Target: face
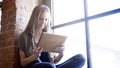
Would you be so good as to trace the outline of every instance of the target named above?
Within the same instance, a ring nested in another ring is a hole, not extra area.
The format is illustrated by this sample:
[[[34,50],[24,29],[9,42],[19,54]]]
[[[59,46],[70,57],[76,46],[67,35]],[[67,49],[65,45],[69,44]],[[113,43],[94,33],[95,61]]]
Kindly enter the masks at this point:
[[[38,28],[43,29],[44,29],[45,25],[48,21],[48,13],[47,12],[43,12],[43,14],[42,12],[39,18],[38,25],[37,23]]]

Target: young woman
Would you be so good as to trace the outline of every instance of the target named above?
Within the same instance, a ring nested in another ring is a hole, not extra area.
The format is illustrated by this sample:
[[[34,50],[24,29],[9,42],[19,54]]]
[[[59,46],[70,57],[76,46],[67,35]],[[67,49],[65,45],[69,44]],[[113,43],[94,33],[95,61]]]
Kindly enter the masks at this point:
[[[31,17],[27,26],[24,32],[20,35],[19,40],[19,50],[20,58],[20,62],[22,66],[22,67],[27,68],[68,68],[66,67],[71,68],[82,68],[83,64],[84,66],[85,61],[84,57],[80,54],[74,56],[68,60],[61,64],[57,65],[55,65],[56,63],[60,61],[60,60],[63,56],[64,55],[63,50],[64,52],[64,46],[62,44],[57,47],[56,47],[55,51],[59,53],[59,55],[55,56],[54,53],[47,52],[43,52],[43,48],[39,47],[37,44],[41,36],[41,33],[44,32],[48,32],[50,27],[49,28],[50,24],[50,12],[49,8],[45,5],[40,5],[42,6],[36,6],[33,11]]]

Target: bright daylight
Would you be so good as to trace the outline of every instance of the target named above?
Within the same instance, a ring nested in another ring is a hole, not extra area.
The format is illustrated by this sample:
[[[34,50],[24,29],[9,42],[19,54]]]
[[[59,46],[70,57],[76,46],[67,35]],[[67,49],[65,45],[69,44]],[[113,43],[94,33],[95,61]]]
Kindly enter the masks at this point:
[[[92,68],[120,68],[120,64],[119,66],[120,60],[120,46],[119,48],[120,42],[119,43],[120,33],[120,26],[119,28],[120,22],[120,13],[116,13],[115,15],[115,11],[113,11],[113,14],[107,16],[107,15],[103,17],[96,18],[88,21],[89,23],[89,34],[91,50],[91,60]],[[61,62],[68,57],[75,54],[80,53],[84,54],[85,57],[86,55],[86,49],[85,32],[85,22],[82,22],[62,27],[58,28],[55,29],[55,33],[60,34],[67,35],[68,37],[66,44],[66,49],[65,53],[67,54]],[[68,4],[68,0],[54,0],[54,25],[64,24],[65,23],[81,19],[82,18],[84,18],[84,9],[83,0],[69,0],[69,2]],[[111,1],[105,0],[87,0],[88,16],[92,16],[106,12],[108,12],[114,10],[118,9],[118,11],[120,11],[119,2],[119,0],[109,0]],[[87,62],[86,65],[85,64],[84,68],[87,68]]]

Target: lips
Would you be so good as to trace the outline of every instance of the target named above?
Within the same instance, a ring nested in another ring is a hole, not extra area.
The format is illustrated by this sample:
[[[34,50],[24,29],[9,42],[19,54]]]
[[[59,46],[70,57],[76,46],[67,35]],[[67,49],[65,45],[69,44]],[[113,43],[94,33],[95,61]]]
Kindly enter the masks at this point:
[[[38,25],[40,26],[38,27],[43,29],[44,27],[44,25]]]

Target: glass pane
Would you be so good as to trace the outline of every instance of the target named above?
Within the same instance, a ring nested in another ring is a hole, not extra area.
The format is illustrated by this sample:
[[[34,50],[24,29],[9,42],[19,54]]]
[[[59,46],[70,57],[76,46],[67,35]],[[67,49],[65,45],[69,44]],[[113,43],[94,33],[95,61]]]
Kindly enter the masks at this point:
[[[54,25],[56,25],[68,22],[72,21],[77,20],[84,17],[84,13],[83,0],[54,0],[54,4],[53,2],[54,6]]]
[[[120,66],[118,63],[120,63],[120,47],[119,49],[120,43],[119,41],[120,37],[120,29],[119,31],[120,27],[120,22],[119,17],[120,19],[120,13],[116,14],[110,16],[104,17],[89,21],[90,25],[90,38],[92,49],[91,48],[92,52],[92,56],[93,68],[119,68]]]
[[[55,28],[55,32],[54,30],[55,34],[58,34],[67,36],[67,39],[65,43],[65,55],[61,61],[62,62],[67,59],[71,57],[76,54],[83,54],[86,58],[86,46],[85,42],[86,44],[85,39],[85,27],[83,26],[85,26],[83,22],[78,24],[77,24],[64,27],[56,29]],[[83,68],[87,68],[86,65],[86,63]]]
[[[88,12],[89,16],[94,15],[108,11],[115,9],[120,8],[119,0],[87,0],[88,2]]]

